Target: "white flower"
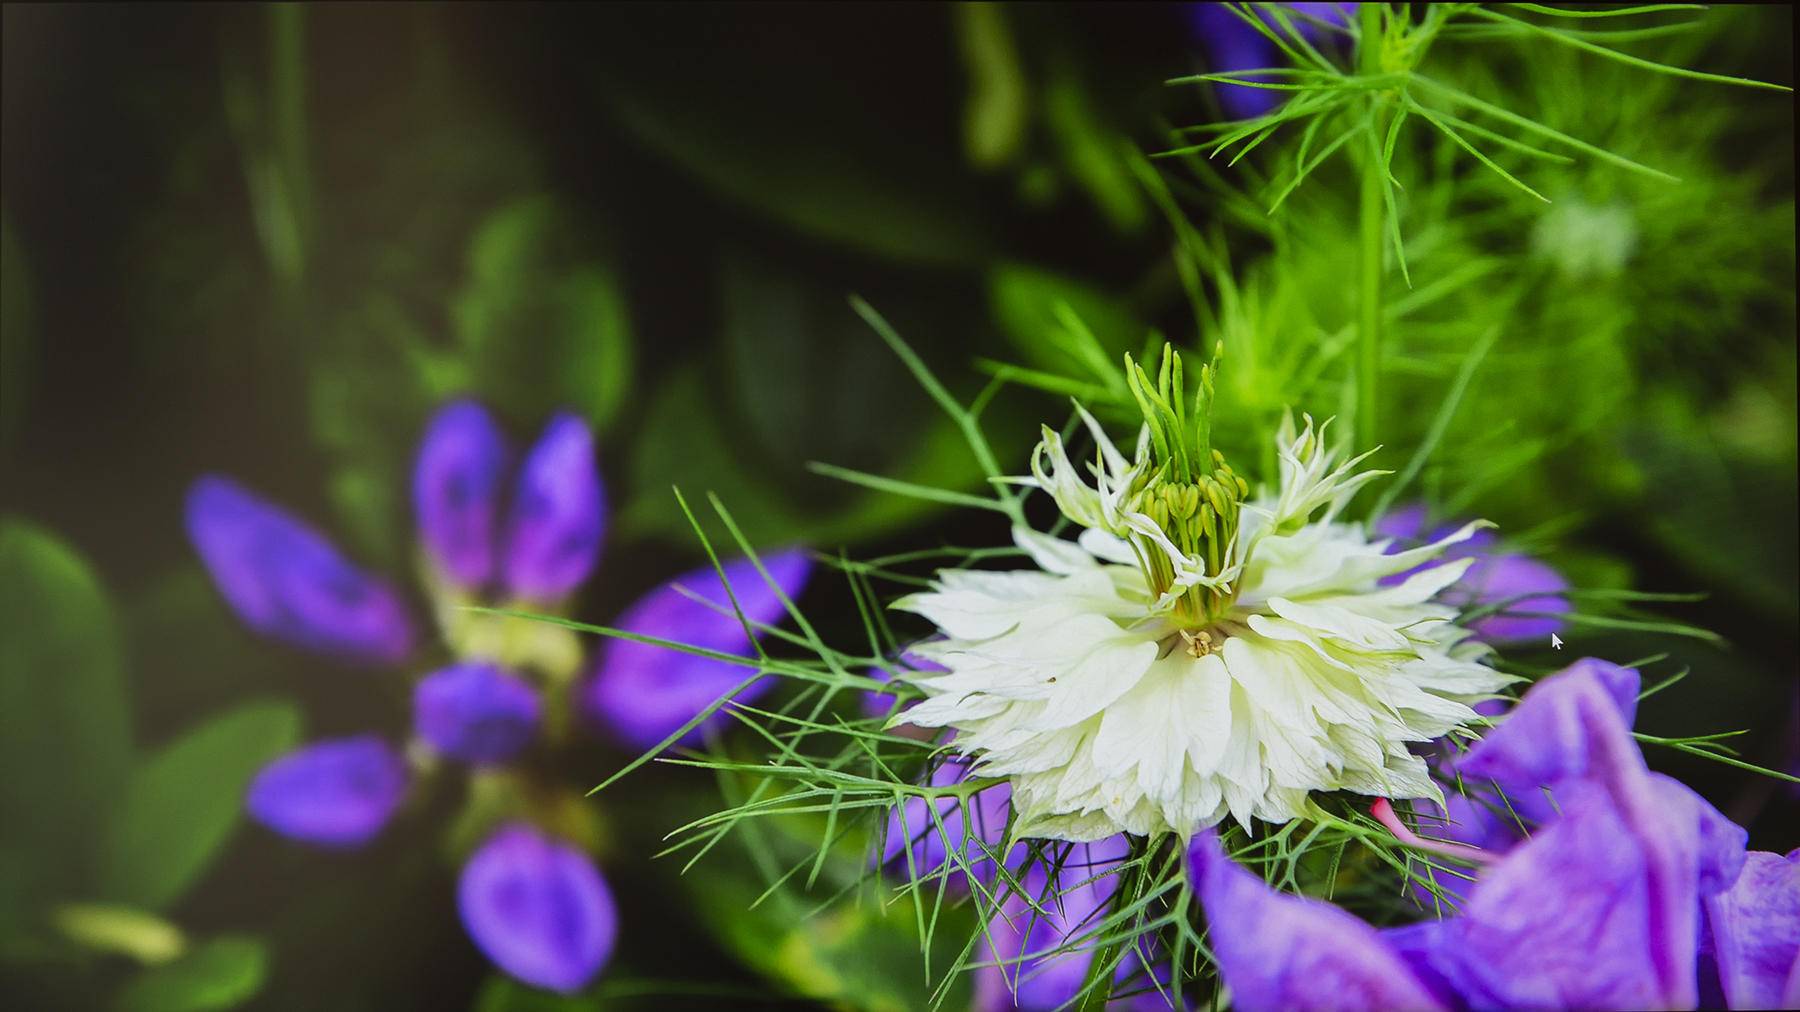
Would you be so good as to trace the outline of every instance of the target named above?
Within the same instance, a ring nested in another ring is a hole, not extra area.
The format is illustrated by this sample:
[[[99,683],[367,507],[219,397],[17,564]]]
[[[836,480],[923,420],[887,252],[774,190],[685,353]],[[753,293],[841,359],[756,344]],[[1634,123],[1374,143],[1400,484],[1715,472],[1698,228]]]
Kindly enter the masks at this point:
[[[1376,475],[1334,463],[1309,419],[1298,435],[1287,421],[1278,440],[1280,475],[1274,494],[1240,502],[1228,496],[1237,480],[1216,454],[1219,470],[1186,485],[1158,486],[1143,439],[1130,465],[1089,418],[1099,449],[1094,489],[1079,481],[1054,432],[1037,448],[1031,483],[1051,493],[1068,516],[1086,528],[1075,543],[1021,528],[1014,534],[1036,571],[942,571],[932,589],[896,603],[934,622],[943,638],[914,649],[949,670],[908,675],[929,697],[903,715],[909,725],[955,728],[957,748],[975,757],[979,774],[1011,778],[1018,835],[1090,842],[1118,832],[1190,834],[1227,817],[1283,822],[1302,816],[1310,792],[1343,790],[1395,798],[1438,798],[1439,791],[1407,744],[1435,739],[1478,719],[1470,706],[1511,680],[1480,662],[1485,652],[1433,597],[1460,577],[1472,560],[1437,566],[1386,588],[1378,581],[1428,562],[1484,524],[1476,522],[1435,544],[1394,554],[1337,515],[1357,488]],[[1192,503],[1196,486],[1208,495],[1229,494],[1202,536]],[[1190,521],[1157,509],[1158,497]]]

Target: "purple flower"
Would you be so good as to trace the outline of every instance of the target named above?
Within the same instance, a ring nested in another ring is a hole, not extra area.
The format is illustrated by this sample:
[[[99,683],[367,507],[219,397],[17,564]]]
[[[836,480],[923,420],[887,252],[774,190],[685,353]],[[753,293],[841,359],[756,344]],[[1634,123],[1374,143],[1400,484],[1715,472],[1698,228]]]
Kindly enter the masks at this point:
[[[354,567],[320,533],[228,479],[208,475],[194,482],[186,501],[186,523],[189,535],[222,595],[244,623],[255,631],[299,646],[364,662],[388,664],[402,662],[414,645],[413,625],[397,593],[386,583]]]
[[[1268,37],[1220,3],[1198,3],[1190,5],[1193,30],[1206,50],[1210,72],[1223,73],[1283,67],[1287,60]],[[1248,119],[1272,112],[1288,93],[1284,91],[1231,84],[1219,84],[1218,95],[1226,114],[1235,119]],[[1321,31],[1308,17],[1341,26],[1360,4],[1301,2],[1282,4],[1295,28],[1310,42],[1318,41]],[[1286,36],[1271,13],[1260,9],[1256,13],[1274,34]]]
[[[1233,1007],[1250,1012],[1295,1010],[1422,1010],[1447,1008],[1376,930],[1354,916],[1326,902],[1278,893],[1225,855],[1216,836],[1210,830],[1194,840],[1188,855],[1189,880],[1202,901],[1210,927],[1208,938],[1225,983],[1231,988]]]
[[[1750,852],[1734,886],[1707,899],[1705,908],[1708,936],[1722,998],[1729,1009],[1800,1008],[1800,848],[1783,857],[1767,852]]]
[[[1620,698],[1635,698],[1636,672],[1589,659],[1540,682],[1513,712],[1457,763],[1466,784],[1488,783],[1531,826],[1531,834],[1515,843],[1501,837],[1457,916],[1379,933],[1332,906],[1276,893],[1223,857],[1211,836],[1195,842],[1189,871],[1211,923],[1222,976],[1245,1008],[1334,1007],[1610,1008],[1691,1007],[1699,1000],[1703,965],[1720,981],[1733,1005],[1785,993],[1800,935],[1794,902],[1766,883],[1788,880],[1775,855],[1751,856],[1745,882],[1745,833],[1686,787],[1648,770],[1628,728]],[[1268,944],[1265,929],[1243,932],[1259,916],[1279,916],[1292,932],[1344,939],[1328,955],[1334,965],[1322,970],[1293,955],[1303,944]],[[1524,796],[1547,791],[1555,800],[1533,808]],[[1232,942],[1241,932],[1258,944]]]
[[[520,466],[504,519],[501,496],[509,458],[504,439],[486,410],[474,401],[460,400],[443,407],[428,426],[414,470],[414,501],[421,538],[443,578],[464,591],[481,591],[497,574],[511,598],[550,603],[565,596],[590,575],[598,561],[607,513],[590,430],[579,418],[566,412],[552,417]]]
[[[552,419],[521,468],[505,539],[504,577],[509,588],[518,597],[539,601],[555,600],[569,593],[587,578],[597,561],[605,525],[606,510],[599,476],[593,465],[594,449],[588,426],[573,415],[561,414]]]
[[[259,773],[248,789],[246,808],[253,818],[284,836],[327,847],[354,847],[366,843],[382,829],[403,798],[409,777],[403,757],[376,735],[319,741],[276,759]]]
[[[420,537],[445,578],[461,588],[481,588],[494,576],[502,483],[510,461],[506,441],[488,412],[475,401],[461,400],[441,408],[429,424],[418,454],[413,475],[413,499]]]
[[[678,651],[653,644],[616,639],[607,642],[593,677],[587,683],[583,699],[587,713],[621,741],[640,750],[653,748],[754,673],[754,667]],[[751,657],[751,636],[737,619],[716,571],[704,566],[646,594],[626,610],[617,623],[624,631],[680,643],[718,653]],[[774,624],[785,612],[781,598],[748,559],[725,563],[725,578],[745,619],[754,624]],[[810,575],[811,562],[802,550],[789,550],[766,557],[763,563],[782,596],[797,597]],[[676,744],[693,744],[729,716],[721,709],[682,736]],[[750,703],[769,688],[773,680],[765,676],[734,695],[738,702]]]
[[[541,704],[536,690],[531,685],[488,662],[466,662],[437,671],[421,680],[414,688],[414,731],[442,755],[473,763],[489,764],[507,761],[531,742],[541,720]]]
[[[1009,890],[988,928],[989,941],[983,943],[983,961],[995,964],[977,970],[975,1008],[981,1012],[1045,1012],[1066,1007],[1082,991],[1095,952],[1089,937],[1105,919],[1119,884],[1116,870],[1130,854],[1129,838],[1122,833],[1093,843],[1050,845],[1029,863],[1023,860],[1023,845],[1009,857],[1009,867],[1016,867],[1019,890]],[[1126,955],[1114,976],[1113,991],[1137,992],[1109,1007],[1137,1009],[1169,1009],[1171,1003],[1154,985],[1167,986],[1167,974],[1159,971],[1153,977],[1145,962],[1146,951]]]
[[[1544,640],[1566,627],[1561,615],[1572,609],[1566,595],[1570,585],[1553,567],[1524,554],[1498,552],[1494,533],[1485,530],[1448,550],[1442,560],[1382,579],[1384,585],[1396,585],[1419,571],[1464,558],[1476,559],[1460,580],[1442,595],[1445,602],[1462,608],[1503,604],[1503,610],[1476,620],[1470,627],[1480,639],[1493,643],[1517,643]],[[1437,540],[1455,531],[1460,525],[1444,524],[1426,533],[1426,512],[1423,504],[1414,504],[1385,513],[1373,526],[1371,534],[1395,539],[1389,553]]]
[[[954,893],[968,890],[967,872],[949,856],[958,852],[983,884],[994,878],[993,855],[1003,848],[1010,809],[1010,784],[1003,782],[984,789],[967,800],[967,820],[964,805],[952,796],[931,801],[912,795],[889,811],[880,863],[893,874],[923,880],[949,864],[945,886]],[[955,755],[935,765],[927,782],[934,787],[954,786],[968,777],[973,760]],[[931,806],[936,806],[937,820],[931,816]]]
[[[617,932],[617,915],[612,895],[596,867],[582,852],[522,824],[508,824],[497,831],[467,860],[458,883],[458,907],[466,932],[487,957],[508,974],[528,984],[563,993],[578,991],[597,976],[611,955]]]

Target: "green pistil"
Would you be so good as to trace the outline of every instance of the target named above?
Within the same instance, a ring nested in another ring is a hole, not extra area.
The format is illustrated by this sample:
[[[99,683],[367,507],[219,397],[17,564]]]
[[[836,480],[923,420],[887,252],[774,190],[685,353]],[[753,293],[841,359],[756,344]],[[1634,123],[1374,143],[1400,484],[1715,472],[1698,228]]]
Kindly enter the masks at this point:
[[[1126,376],[1149,429],[1153,466],[1150,479],[1134,498],[1133,508],[1149,517],[1184,555],[1205,561],[1207,574],[1218,574],[1229,562],[1229,552],[1237,534],[1241,503],[1248,495],[1248,483],[1231,469],[1220,452],[1210,446],[1210,416],[1216,372],[1222,348],[1216,347],[1212,362],[1202,367],[1189,410],[1180,355],[1167,345],[1154,383],[1148,373],[1126,355]],[[1183,628],[1202,628],[1215,622],[1230,604],[1229,592],[1192,586],[1177,601],[1172,619]],[[1138,553],[1152,590],[1159,596],[1174,586],[1175,571],[1164,551],[1144,538],[1136,538]]]

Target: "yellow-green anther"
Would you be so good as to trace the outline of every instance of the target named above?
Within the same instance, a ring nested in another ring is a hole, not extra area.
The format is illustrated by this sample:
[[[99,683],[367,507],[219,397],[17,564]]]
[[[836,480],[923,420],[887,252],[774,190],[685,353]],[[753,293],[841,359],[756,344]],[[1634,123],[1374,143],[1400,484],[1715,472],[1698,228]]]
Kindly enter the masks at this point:
[[[1222,516],[1228,512],[1227,499],[1224,486],[1208,478],[1205,490],[1208,499],[1214,510]]]

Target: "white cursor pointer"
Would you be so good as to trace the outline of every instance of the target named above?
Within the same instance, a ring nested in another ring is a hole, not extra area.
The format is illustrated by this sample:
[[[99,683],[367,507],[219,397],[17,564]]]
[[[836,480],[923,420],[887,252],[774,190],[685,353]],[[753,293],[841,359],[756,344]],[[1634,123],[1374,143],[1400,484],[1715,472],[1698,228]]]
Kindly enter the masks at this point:
[[[1551,644],[1555,649],[1560,650],[1563,646],[1563,642],[1557,634],[1553,633],[1551,635]]]

